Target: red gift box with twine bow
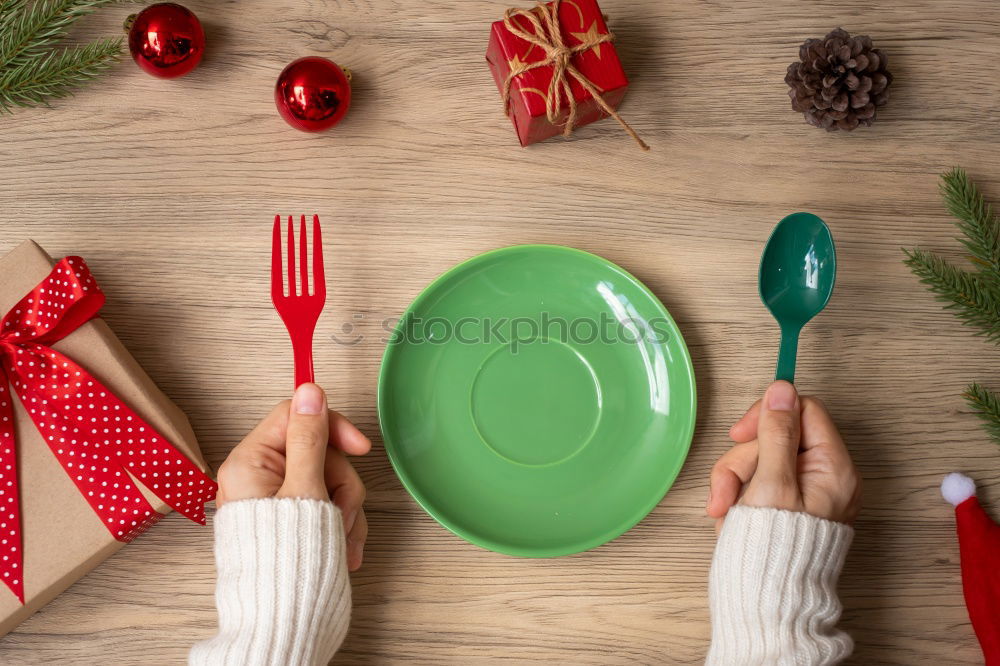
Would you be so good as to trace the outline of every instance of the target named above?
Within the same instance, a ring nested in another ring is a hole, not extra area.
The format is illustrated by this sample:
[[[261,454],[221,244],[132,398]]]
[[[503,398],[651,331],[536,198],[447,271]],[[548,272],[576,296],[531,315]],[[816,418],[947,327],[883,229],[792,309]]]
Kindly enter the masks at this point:
[[[105,298],[82,257],[67,257],[54,263],[41,248],[29,240],[0,260],[0,583],[0,637],[172,510],[204,525],[204,503],[214,498],[216,489],[185,416],[160,392],[97,314]]]
[[[540,3],[530,10],[513,8],[506,11],[504,19],[493,23],[486,58],[504,102],[504,109],[513,123],[522,147],[533,144],[559,134],[568,136],[575,128],[608,116],[614,117],[642,149],[649,150],[647,146],[616,111],[628,87],[628,81],[613,44],[614,35],[610,32],[596,0],[555,0],[546,4]]]

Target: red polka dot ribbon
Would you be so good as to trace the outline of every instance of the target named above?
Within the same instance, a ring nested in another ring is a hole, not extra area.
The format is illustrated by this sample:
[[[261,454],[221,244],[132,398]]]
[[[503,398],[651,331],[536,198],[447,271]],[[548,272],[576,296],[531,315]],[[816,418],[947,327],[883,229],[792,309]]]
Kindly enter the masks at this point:
[[[0,386],[0,578],[23,603],[23,560],[11,389],[16,394],[62,467],[109,532],[119,541],[129,542],[162,517],[148,502],[133,481],[134,477],[171,507],[196,522],[205,524],[204,504],[215,497],[217,485],[162,436],[77,363],[48,347],[98,314],[105,298],[81,257],[66,257],[0,321]]]

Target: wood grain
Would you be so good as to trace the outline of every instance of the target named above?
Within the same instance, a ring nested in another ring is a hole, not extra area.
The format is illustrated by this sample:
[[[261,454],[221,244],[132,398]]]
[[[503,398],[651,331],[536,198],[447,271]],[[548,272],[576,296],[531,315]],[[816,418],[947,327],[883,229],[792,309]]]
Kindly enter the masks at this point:
[[[320,212],[326,222],[331,298],[317,338],[317,373],[343,411],[376,440],[375,451],[357,464],[368,486],[371,534],[365,567],[354,577],[355,619],[338,661],[345,664],[448,663],[690,664],[703,660],[709,635],[706,583],[715,532],[703,514],[709,466],[727,448],[726,429],[765,388],[774,363],[778,330],[756,298],[758,252],[772,225],[789,211],[810,210],[830,221],[838,244],[840,275],[830,308],[803,333],[798,374],[802,389],[822,395],[840,423],[866,482],[865,507],[841,586],[857,664],[973,664],[982,661],[962,601],[953,517],[936,490],[944,473],[961,468],[979,477],[986,498],[1000,511],[1000,457],[958,395],[973,378],[1000,388],[997,352],[943,312],[902,265],[900,247],[918,245],[958,256],[953,229],[936,192],[938,174],[952,165],[966,166],[994,200],[1000,200],[1000,6],[993,0],[859,2],[603,0],[633,85],[621,112],[654,148],[644,155],[609,120],[581,129],[572,140],[519,149],[483,60],[489,25],[507,5],[495,0],[258,0],[254,2],[186,0],[206,25],[210,48],[202,67],[176,82],[152,79],[127,62],[71,99],[0,119],[0,252],[31,236],[54,254],[84,254],[109,294],[104,316],[161,387],[187,411],[213,466],[288,387],[291,358],[283,329],[267,302],[268,225],[274,213]],[[426,283],[455,263],[487,249],[527,242],[563,243],[604,255],[642,278],[673,312],[692,349],[700,392],[698,427],[691,455],[675,487],[646,520],[622,538],[589,553],[553,560],[516,559],[479,550],[438,527],[401,488],[380,446],[374,405],[385,318],[396,317]],[[211,534],[172,515],[0,641],[0,662],[7,664],[182,663],[187,647],[214,628]],[[874,128],[845,135],[815,131],[789,110],[782,77],[800,42],[837,26],[870,34],[892,59],[893,97]],[[308,53],[331,57],[355,71],[354,107],[343,125],[321,136],[294,133],[275,114],[270,89],[283,64]],[[80,36],[113,33],[130,9],[125,5],[92,15]],[[348,322],[365,338],[354,346],[333,342]]]

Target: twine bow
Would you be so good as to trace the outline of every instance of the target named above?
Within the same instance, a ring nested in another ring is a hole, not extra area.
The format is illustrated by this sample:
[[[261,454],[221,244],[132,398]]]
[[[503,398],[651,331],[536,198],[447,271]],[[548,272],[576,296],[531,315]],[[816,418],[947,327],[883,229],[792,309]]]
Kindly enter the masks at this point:
[[[214,498],[217,484],[79,364],[49,347],[97,315],[104,302],[104,295],[80,257],[66,257],[58,262],[50,274],[0,319],[0,580],[24,603],[24,576],[13,403],[11,394],[15,393],[40,434],[92,510],[117,541],[129,542],[162,517],[149,503],[131,478],[137,479],[165,503],[195,522],[205,524],[204,503]],[[60,529],[54,524],[47,529]]]
[[[558,11],[562,0],[554,0],[549,4],[539,2],[533,10],[510,8],[505,11],[504,24],[509,32],[541,49],[546,54],[543,59],[529,63],[520,63],[512,67],[504,83],[502,94],[505,113],[509,115],[511,86],[514,79],[525,72],[541,67],[552,66],[553,71],[546,100],[546,118],[553,124],[558,124],[560,111],[564,98],[568,107],[568,116],[564,124],[563,135],[568,137],[576,126],[577,104],[568,79],[569,75],[585,89],[608,115],[614,118],[642,149],[648,151],[649,147],[630,126],[604,99],[597,87],[572,62],[573,56],[614,40],[614,35],[610,32],[587,39],[575,46],[566,46],[559,24]],[[515,23],[514,17],[524,17],[535,30],[529,31]],[[543,17],[541,22],[535,12]]]

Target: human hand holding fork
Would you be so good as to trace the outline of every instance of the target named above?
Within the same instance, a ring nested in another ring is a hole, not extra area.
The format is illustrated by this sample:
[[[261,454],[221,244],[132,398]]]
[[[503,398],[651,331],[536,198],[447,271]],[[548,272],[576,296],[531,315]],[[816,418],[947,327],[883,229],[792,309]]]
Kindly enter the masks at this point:
[[[296,281],[296,250],[292,217],[288,221],[287,260],[287,294],[283,269],[280,216],[276,216],[273,231],[271,290],[273,302],[288,330],[293,346],[296,391],[292,399],[279,403],[230,454],[219,471],[218,507],[233,501],[273,497],[324,500],[332,500],[340,509],[347,541],[347,565],[352,572],[361,566],[368,525],[362,505],[365,497],[364,485],[346,456],[366,454],[370,449],[371,442],[344,416],[328,408],[326,394],[313,381],[312,340],[317,320],[325,302],[326,290],[319,219],[313,218],[312,270],[308,266],[305,216],[301,217],[299,228],[298,277]]]

